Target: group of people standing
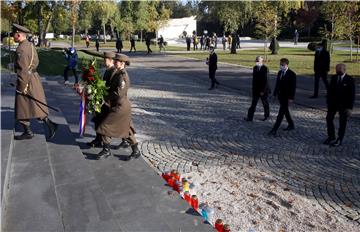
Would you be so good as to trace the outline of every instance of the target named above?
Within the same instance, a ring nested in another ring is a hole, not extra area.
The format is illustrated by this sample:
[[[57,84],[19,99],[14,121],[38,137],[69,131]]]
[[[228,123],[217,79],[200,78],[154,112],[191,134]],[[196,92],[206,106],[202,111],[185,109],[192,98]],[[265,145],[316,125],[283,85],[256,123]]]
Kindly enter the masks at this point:
[[[323,143],[332,146],[341,146],[345,133],[346,125],[352,111],[355,99],[355,84],[353,78],[346,73],[346,64],[336,64],[336,74],[331,77],[330,83],[328,83],[327,76],[330,69],[330,57],[323,43],[318,45],[315,53],[314,68],[315,75],[314,94],[310,98],[317,98],[319,89],[319,79],[322,78],[327,89],[326,102],[328,110],[326,115],[327,131],[328,136]],[[277,74],[275,87],[272,96],[277,97],[280,105],[276,120],[273,128],[269,131],[268,135],[277,136],[279,128],[284,117],[285,117],[289,125],[283,130],[290,131],[295,129],[295,124],[290,113],[289,107],[295,98],[296,88],[296,73],[289,68],[289,60],[283,57],[280,61],[280,69]],[[271,93],[268,77],[269,71],[268,67],[264,63],[263,57],[259,56],[255,59],[256,64],[253,68],[252,77],[252,102],[244,121],[252,122],[258,101],[261,100],[264,108],[264,117],[261,121],[266,121],[270,116],[270,110],[268,98]],[[213,90],[219,83],[215,76],[217,68],[217,56],[214,50],[214,46],[210,44],[210,53],[206,63],[209,65],[209,78],[211,81],[211,86],[208,90]],[[334,117],[339,112],[339,128],[337,137],[335,136]]]

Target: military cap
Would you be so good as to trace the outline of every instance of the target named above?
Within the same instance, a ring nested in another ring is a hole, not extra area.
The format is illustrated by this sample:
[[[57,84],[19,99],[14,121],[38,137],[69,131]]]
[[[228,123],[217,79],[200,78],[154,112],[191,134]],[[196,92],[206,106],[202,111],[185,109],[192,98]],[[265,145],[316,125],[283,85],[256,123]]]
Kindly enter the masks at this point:
[[[105,52],[104,51],[103,58],[110,58],[111,59],[115,57],[115,53],[113,52]]]
[[[12,25],[13,27],[13,31],[14,33],[18,32],[27,33],[31,33],[31,31],[25,27],[18,24],[13,23]]]
[[[127,62],[129,61],[129,57],[126,55],[118,53],[116,53],[114,58],[113,59],[118,61]]]

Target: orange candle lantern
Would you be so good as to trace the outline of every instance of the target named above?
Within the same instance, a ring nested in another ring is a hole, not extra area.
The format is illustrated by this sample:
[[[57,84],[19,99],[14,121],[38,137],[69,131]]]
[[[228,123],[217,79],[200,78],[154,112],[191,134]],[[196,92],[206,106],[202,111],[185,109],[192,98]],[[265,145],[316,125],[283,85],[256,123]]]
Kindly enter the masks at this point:
[[[230,232],[230,226],[227,224],[226,223],[223,227],[223,232]]]
[[[199,208],[198,203],[198,199],[196,195],[192,195],[191,202],[191,206],[196,210],[198,210],[198,206]]]
[[[215,228],[217,231],[218,232],[223,232],[223,228],[224,224],[223,226],[223,220],[221,219],[217,219],[215,223]]]

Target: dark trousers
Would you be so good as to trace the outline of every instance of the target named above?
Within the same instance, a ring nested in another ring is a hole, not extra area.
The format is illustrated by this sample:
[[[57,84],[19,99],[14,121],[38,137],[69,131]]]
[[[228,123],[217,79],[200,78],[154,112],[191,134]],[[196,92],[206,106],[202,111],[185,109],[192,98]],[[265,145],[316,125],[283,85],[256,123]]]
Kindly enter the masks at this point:
[[[279,98],[280,107],[279,110],[275,124],[273,128],[273,130],[277,131],[280,126],[281,123],[285,115],[286,121],[287,119],[288,124],[290,127],[294,127],[294,123],[291,117],[289,110],[289,100],[287,99],[283,99]]]
[[[135,46],[131,46],[130,53],[134,48],[134,52],[136,52],[136,50]]]
[[[147,51],[148,55],[150,53],[152,53],[152,51],[150,47],[150,44],[145,45],[147,46]]]
[[[329,84],[327,78],[327,72],[315,72],[314,87],[314,96],[318,96],[319,89],[319,85],[320,77],[323,81],[326,89],[327,91]]]
[[[215,76],[216,72],[216,69],[212,70],[211,68],[209,71],[209,77],[211,81],[211,88],[214,88],[215,86],[215,84],[219,84],[220,83],[216,80]]]
[[[96,45],[96,50],[99,51],[99,45]]]
[[[264,96],[257,95],[259,94],[254,94],[252,99],[252,103],[248,111],[248,113],[247,118],[251,120],[252,120],[256,109],[257,104],[259,99],[261,99],[264,109],[264,117],[269,117],[270,113],[269,110],[268,95],[266,94],[262,95]]]
[[[67,81],[68,81],[68,71],[71,70],[72,70],[75,78],[75,83],[78,83],[78,77],[76,71],[76,69],[75,68],[71,68],[68,66],[67,66],[64,71],[64,80]]]
[[[191,44],[189,43],[187,43],[187,51],[190,51]]]
[[[117,48],[117,53],[121,53],[122,51],[122,49],[121,48]]]
[[[327,129],[328,137],[332,139],[335,139],[335,134],[334,119],[337,112],[339,112],[339,121],[338,138],[341,142],[343,140],[345,133],[346,126],[348,118],[347,110],[345,109],[341,109],[334,107],[330,107],[332,108],[328,108],[327,117],[326,115]]]

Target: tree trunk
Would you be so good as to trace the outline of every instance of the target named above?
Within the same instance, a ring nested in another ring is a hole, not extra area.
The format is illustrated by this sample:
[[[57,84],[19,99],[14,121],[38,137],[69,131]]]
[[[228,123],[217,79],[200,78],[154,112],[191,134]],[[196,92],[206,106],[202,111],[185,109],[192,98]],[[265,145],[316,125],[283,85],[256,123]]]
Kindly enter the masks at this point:
[[[264,60],[267,61],[267,55],[266,51],[267,47],[267,37],[265,37],[264,48]]]
[[[350,39],[350,61],[353,61],[353,57],[352,48],[353,46],[352,45],[353,41],[351,36]]]
[[[106,34],[105,27],[105,23],[103,23],[103,32],[104,40],[104,44],[106,44]]]
[[[141,35],[140,33],[141,37],[141,44],[143,41],[143,31],[141,29],[140,31]]]
[[[88,28],[85,28],[85,35],[88,35]]]
[[[38,20],[38,33],[39,35],[38,42],[37,46],[41,46],[43,42],[43,26],[42,15],[42,11],[41,2],[37,2],[36,4],[37,8]]]
[[[360,36],[358,36],[357,41],[357,56],[356,60],[358,61],[359,52],[360,42]]]
[[[237,53],[236,50],[236,43],[237,35],[238,34],[234,33],[232,35],[233,39],[232,37],[231,50],[231,54],[236,54]]]
[[[75,47],[75,36],[76,28],[74,23],[73,22],[72,29],[72,36],[71,47]]]
[[[111,39],[113,39],[114,35],[114,28],[112,24],[113,23],[110,23],[111,35]]]

